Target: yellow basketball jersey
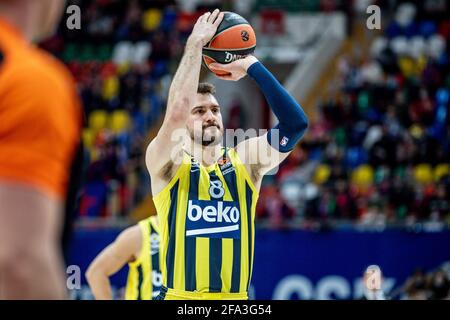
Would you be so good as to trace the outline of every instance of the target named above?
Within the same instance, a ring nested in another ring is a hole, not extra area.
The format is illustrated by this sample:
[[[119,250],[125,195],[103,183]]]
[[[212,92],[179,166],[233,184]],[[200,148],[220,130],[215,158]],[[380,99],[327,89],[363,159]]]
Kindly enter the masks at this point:
[[[182,163],[169,183],[162,191],[153,197],[160,221],[161,257],[160,261],[163,285],[162,292],[166,299],[246,299],[252,272],[254,245],[254,218],[258,194],[245,167],[234,149],[228,147],[223,153],[219,161],[206,168],[185,152]]]
[[[135,261],[128,263],[129,271],[127,281],[125,296],[125,300],[151,300],[156,298],[160,291],[162,283],[159,265],[159,247],[160,243],[159,236],[159,227],[156,220],[156,217],[152,216],[139,222],[138,224],[141,230],[142,236],[141,252]]]

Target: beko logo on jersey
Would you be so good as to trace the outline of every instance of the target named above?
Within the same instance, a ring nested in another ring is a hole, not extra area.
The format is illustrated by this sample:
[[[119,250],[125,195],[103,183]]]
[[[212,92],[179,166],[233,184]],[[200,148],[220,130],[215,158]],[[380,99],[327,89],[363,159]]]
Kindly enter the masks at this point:
[[[193,204],[191,199],[188,206],[188,218],[192,221],[197,221],[202,218],[208,222],[230,222],[237,223],[239,220],[239,211],[237,207],[228,206],[224,206],[224,202],[220,201],[216,203],[218,203],[217,208],[211,205],[207,206],[203,209],[198,205]]]
[[[239,238],[240,212],[237,203],[232,201],[217,201],[195,200],[189,200],[188,204],[186,224],[186,236],[199,236],[215,238]]]

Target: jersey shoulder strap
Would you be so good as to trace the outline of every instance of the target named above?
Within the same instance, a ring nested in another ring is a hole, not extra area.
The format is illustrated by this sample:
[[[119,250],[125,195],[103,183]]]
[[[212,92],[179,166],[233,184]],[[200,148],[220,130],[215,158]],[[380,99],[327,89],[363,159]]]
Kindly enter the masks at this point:
[[[250,174],[247,170],[246,166],[245,165],[239,156],[235,148],[227,148],[227,152],[226,153],[229,157],[234,166],[238,172],[237,176],[241,178],[241,179],[245,179],[250,187],[254,192],[258,192],[251,178]]]
[[[149,217],[149,222],[151,230],[149,230],[149,234],[155,233],[159,234],[159,226],[156,214],[155,216],[153,216]]]

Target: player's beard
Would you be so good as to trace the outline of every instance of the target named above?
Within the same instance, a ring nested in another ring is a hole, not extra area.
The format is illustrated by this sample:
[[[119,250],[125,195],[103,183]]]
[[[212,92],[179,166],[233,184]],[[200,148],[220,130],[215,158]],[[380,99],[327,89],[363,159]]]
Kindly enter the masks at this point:
[[[199,137],[195,134],[194,130],[190,130],[190,132],[191,140],[195,143],[201,144],[201,145],[205,147],[208,146],[213,146],[218,144],[221,142],[222,132],[223,131],[219,124],[213,124],[211,125],[207,125],[202,128],[201,137]],[[206,139],[205,136],[205,130],[211,126],[215,127],[219,130],[219,134],[215,135],[212,135]]]

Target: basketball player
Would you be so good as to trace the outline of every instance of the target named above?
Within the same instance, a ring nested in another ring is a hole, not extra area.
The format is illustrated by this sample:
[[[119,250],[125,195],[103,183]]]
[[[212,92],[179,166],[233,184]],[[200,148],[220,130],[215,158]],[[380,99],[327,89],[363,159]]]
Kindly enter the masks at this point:
[[[265,67],[253,55],[226,65],[211,64],[212,69],[230,72],[223,79],[236,81],[247,74],[255,80],[264,94],[271,108],[279,120],[279,124],[264,135],[243,141],[234,148],[223,148],[221,142],[224,129],[219,103],[214,96],[215,91],[212,85],[199,82],[203,46],[212,38],[223,18],[223,14],[216,10],[199,17],[187,42],[183,56],[170,87],[165,118],[157,135],[147,148],[146,162],[151,178],[153,198],[160,221],[160,254],[163,283],[159,299],[248,299],[248,289],[252,272],[254,245],[254,225],[255,209],[262,178],[269,171],[287,157],[307,128],[307,119],[302,109]],[[187,132],[181,135],[184,143],[179,142],[180,132]]]
[[[63,12],[64,0],[1,0],[0,5],[0,279],[0,299],[65,299],[67,295],[64,269],[60,245],[61,232],[72,165],[80,140],[81,120],[81,111],[74,82],[70,74],[63,65],[51,56],[33,45],[53,33]]]
[[[159,267],[159,230],[157,216],[153,216],[139,222],[139,223],[126,229],[120,233],[116,240],[102,251],[91,264],[86,273],[86,277],[96,300],[112,300],[112,295],[109,277],[116,273],[128,262],[129,270],[125,295],[125,300],[150,300],[156,298],[159,293],[161,285],[161,277]]]

